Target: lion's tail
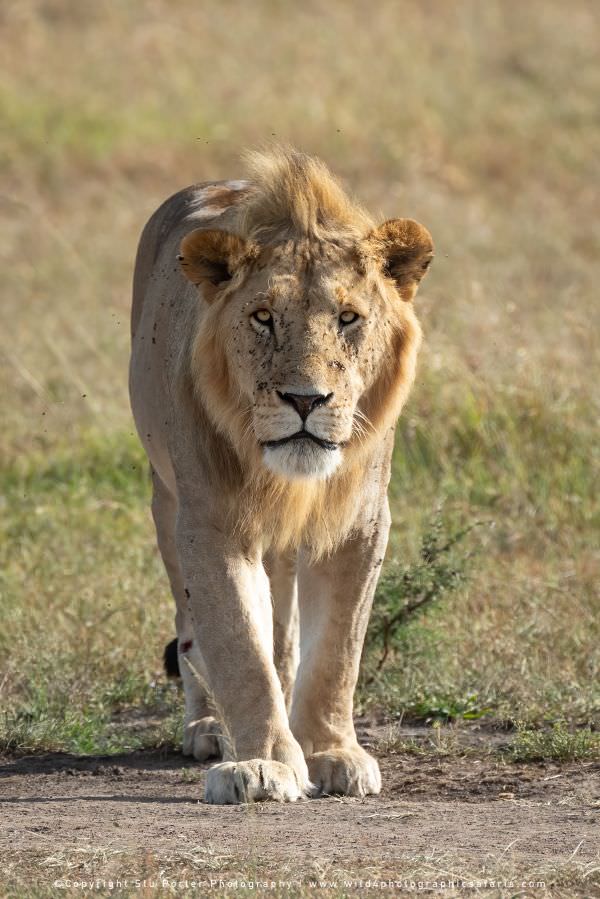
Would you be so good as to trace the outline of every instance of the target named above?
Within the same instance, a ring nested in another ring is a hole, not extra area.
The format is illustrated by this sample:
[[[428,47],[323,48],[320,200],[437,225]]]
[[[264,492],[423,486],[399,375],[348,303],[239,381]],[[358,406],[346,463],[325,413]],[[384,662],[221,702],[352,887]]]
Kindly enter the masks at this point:
[[[180,667],[178,661],[178,641],[176,637],[166,645],[165,648],[163,658],[165,671],[168,677],[177,678],[181,677]]]

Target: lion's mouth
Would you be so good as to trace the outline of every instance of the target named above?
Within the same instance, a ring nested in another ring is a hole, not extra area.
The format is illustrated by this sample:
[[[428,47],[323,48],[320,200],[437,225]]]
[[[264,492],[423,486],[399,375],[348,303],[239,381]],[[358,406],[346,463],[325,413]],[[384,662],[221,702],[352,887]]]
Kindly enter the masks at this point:
[[[337,450],[340,444],[321,438],[305,430],[301,430],[287,437],[276,440],[262,442],[262,446],[266,448],[274,448],[286,445],[293,441],[302,440],[309,440],[324,449],[329,450]]]

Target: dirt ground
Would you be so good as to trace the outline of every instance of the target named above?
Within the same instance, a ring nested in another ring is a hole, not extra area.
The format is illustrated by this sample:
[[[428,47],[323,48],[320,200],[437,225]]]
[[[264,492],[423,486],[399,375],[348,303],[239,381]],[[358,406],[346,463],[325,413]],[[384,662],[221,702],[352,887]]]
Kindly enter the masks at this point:
[[[387,749],[384,729],[363,724],[359,730],[363,744],[374,746],[381,765],[384,786],[381,796],[361,800],[326,798],[285,806],[269,803],[248,807],[214,807],[201,804],[203,770],[175,752],[141,752],[109,757],[77,757],[62,753],[3,759],[0,765],[0,858],[4,876],[31,871],[32,878],[52,879],[65,874],[117,875],[128,858],[128,873],[140,876],[153,859],[163,860],[162,870],[202,869],[203,875],[221,877],[238,872],[244,863],[269,872],[297,870],[356,870],[367,865],[381,876],[396,876],[410,858],[437,857],[479,867],[483,858],[512,859],[528,869],[569,861],[575,854],[579,862],[592,865],[600,849],[600,763],[510,763],[489,748],[499,737],[481,732],[470,735],[468,755],[411,754]],[[425,733],[405,727],[402,736],[425,740]]]

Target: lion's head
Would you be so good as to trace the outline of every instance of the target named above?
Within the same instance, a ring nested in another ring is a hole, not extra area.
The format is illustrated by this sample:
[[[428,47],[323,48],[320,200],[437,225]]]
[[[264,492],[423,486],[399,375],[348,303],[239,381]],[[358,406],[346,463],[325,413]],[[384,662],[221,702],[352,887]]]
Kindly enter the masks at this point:
[[[421,332],[411,302],[434,252],[431,237],[424,227],[409,219],[392,220],[376,228],[364,211],[351,202],[321,163],[289,149],[252,155],[251,187],[236,209],[235,227],[230,231],[195,229],[182,240],[180,262],[187,277],[200,287],[209,305],[201,320],[193,351],[194,380],[212,421],[252,466],[265,468],[283,480],[327,480],[394,423],[412,383]]]

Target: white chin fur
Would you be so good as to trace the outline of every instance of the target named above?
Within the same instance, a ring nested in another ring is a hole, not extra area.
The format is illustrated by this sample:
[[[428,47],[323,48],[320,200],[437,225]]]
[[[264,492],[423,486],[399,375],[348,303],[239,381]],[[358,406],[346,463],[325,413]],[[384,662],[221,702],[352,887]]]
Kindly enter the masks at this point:
[[[342,453],[339,448],[328,450],[306,440],[296,441],[277,447],[265,447],[264,452],[264,461],[266,466],[278,474],[288,479],[308,479],[323,480],[328,478],[338,467],[342,458]]]

